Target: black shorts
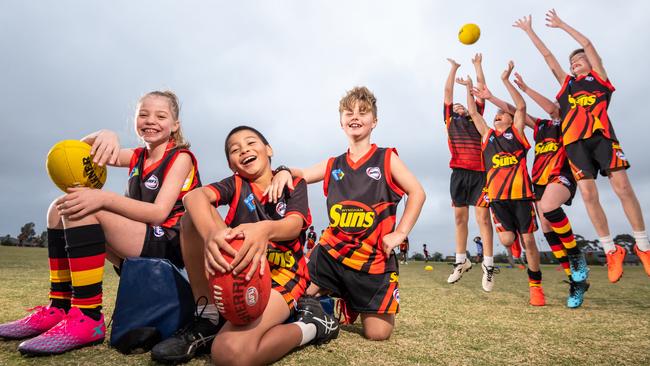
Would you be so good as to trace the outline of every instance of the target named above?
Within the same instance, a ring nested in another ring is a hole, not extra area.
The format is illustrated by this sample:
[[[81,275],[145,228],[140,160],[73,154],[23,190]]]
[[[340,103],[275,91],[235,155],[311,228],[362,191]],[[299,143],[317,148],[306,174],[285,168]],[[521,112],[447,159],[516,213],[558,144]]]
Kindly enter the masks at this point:
[[[570,206],[574,197],[576,193],[577,187],[576,181],[574,180],[573,176],[565,177],[567,176],[559,175],[561,176],[556,176],[550,179],[546,185],[539,185],[535,184],[533,185],[534,191],[535,196],[537,201],[541,200],[541,199],[548,184],[560,184],[567,188],[570,192],[570,196],[568,200],[563,204],[569,206]]]
[[[596,179],[599,171],[602,176],[607,176],[611,171],[630,168],[630,164],[627,159],[619,143],[605,137],[600,133],[595,133],[592,137],[574,142],[565,147],[568,159],[574,176],[576,180],[585,179]]]
[[[490,207],[495,227],[497,232],[532,233],[538,229],[534,205],[532,200],[504,200],[502,201],[494,201],[490,202]]]
[[[308,266],[311,282],[323,289],[331,291],[333,296],[343,298],[351,310],[360,313],[385,314],[396,314],[399,310],[399,301],[398,270],[381,274],[370,274],[354,270],[338,262],[332,257],[319,244],[312,254]],[[398,262],[395,255],[391,255],[388,260],[395,263],[388,267],[398,268]]]
[[[486,183],[486,174],[485,172],[454,168],[452,171],[450,182],[450,191],[453,207],[460,207],[472,206],[481,207],[488,207],[487,200],[484,198],[488,195],[484,190]]]
[[[140,257],[159,258],[167,259],[172,263],[179,268],[184,268],[180,245],[180,233],[176,230],[158,226],[147,225],[144,243]]]

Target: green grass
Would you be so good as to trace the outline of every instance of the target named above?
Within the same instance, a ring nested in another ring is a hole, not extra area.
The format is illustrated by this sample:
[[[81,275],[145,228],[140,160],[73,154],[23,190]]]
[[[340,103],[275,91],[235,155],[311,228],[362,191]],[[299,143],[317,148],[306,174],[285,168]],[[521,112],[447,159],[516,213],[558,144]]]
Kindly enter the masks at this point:
[[[544,266],[544,289],[547,296],[547,306],[539,308],[529,306],[526,275],[524,270],[503,268],[497,277],[494,293],[484,293],[480,286],[480,271],[478,265],[454,286],[445,283],[451,267],[443,264],[434,264],[434,271],[423,271],[424,263],[411,262],[401,268],[400,283],[402,312],[398,315],[395,332],[388,342],[368,342],[359,335],[359,325],[344,328],[338,339],[320,348],[307,347],[289,355],[278,363],[284,365],[407,365],[430,364],[453,365],[480,364],[589,365],[617,364],[650,365],[650,280],[639,266],[625,267],[625,275],[618,284],[609,284],[603,267],[592,268],[590,280],[592,285],[582,309],[570,310],[564,306],[568,286],[561,282],[565,276],[553,266]],[[48,286],[47,252],[43,249],[0,247],[0,323],[24,316],[24,309],[46,302]],[[104,345],[79,350],[59,356],[43,358],[22,358],[16,350],[18,341],[1,341],[0,346],[0,365],[133,365],[150,364],[149,355],[124,356]],[[107,266],[104,295],[106,314],[112,313],[118,278]],[[206,357],[189,363],[196,366],[209,363]]]

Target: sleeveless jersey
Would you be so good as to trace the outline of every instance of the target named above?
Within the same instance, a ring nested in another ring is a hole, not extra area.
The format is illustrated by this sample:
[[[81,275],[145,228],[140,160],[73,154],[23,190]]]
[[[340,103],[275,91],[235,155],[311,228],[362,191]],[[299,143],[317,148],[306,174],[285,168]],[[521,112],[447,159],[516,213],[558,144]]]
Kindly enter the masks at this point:
[[[298,237],[292,240],[270,242],[267,248],[267,258],[270,266],[272,279],[290,292],[303,280],[309,281],[309,276],[306,263],[302,249],[306,240],[306,232],[311,223],[311,215],[308,207],[307,188],[305,181],[301,179],[294,180],[294,191],[286,189],[276,204],[268,202],[262,191],[248,181],[238,175],[233,175],[219,182],[213,183],[207,186],[217,194],[216,206],[229,205],[229,211],[224,221],[230,228],[246,223],[254,223],[265,220],[280,220],[289,215],[299,215],[303,221],[303,226]]]
[[[483,144],[483,152],[484,162],[487,172],[487,185],[489,201],[506,200],[511,200],[534,199],[531,182],[527,169],[526,160],[526,154],[530,146],[525,136],[520,136],[516,129],[511,126],[502,133],[499,133],[493,129],[490,129]]]
[[[347,153],[328,160],[324,181],[324,191],[327,198],[327,206],[330,224],[321,237],[320,244],[335,260],[352,269],[365,273],[376,274],[397,271],[391,263],[395,261],[388,261],[383,249],[383,236],[394,231],[395,226],[397,206],[404,192],[392,180],[390,164],[391,153],[397,153],[393,148],[378,148],[373,144],[369,152],[356,162],[352,162]]]
[[[560,91],[556,97],[560,105],[560,111],[562,122],[563,144],[567,145],[579,140],[590,138],[595,132],[600,130],[605,137],[618,142],[607,112],[611,96],[615,89],[611,83],[602,79],[593,69],[586,75],[575,77],[568,74]]]
[[[185,181],[168,217],[160,226],[176,230],[180,230],[180,219],[185,212],[182,199],[188,192],[197,187],[201,187],[197,161],[193,154],[188,150],[175,147],[170,143],[161,159],[148,167],[144,169],[144,163],[147,157],[147,151],[143,148],[138,148],[134,150],[129,166],[129,177],[125,196],[137,200],[151,203],[155,202],[157,196],[162,186],[167,173],[176,159],[180,154],[185,153],[189,155],[192,161],[192,168]]]
[[[450,163],[449,164],[450,168],[458,168],[477,171],[485,171],[482,160],[481,151],[481,136],[470,117],[466,115],[462,116],[453,112],[453,104],[444,104],[444,119],[448,136],[448,144],[451,155]],[[482,115],[484,110],[484,103],[477,103],[478,112]]]
[[[563,176],[572,180],[572,173],[568,163],[565,149],[562,143],[561,121],[557,120],[537,119],[534,131],[535,147],[535,156],[531,174],[533,184],[540,185],[547,185],[554,177]]]

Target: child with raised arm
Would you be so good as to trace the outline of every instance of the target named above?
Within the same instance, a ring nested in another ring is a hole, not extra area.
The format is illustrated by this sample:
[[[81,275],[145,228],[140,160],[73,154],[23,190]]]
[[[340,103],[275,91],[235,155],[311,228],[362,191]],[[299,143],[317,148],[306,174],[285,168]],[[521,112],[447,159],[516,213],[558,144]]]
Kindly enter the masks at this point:
[[[632,227],[636,243],[634,250],[643,263],[646,272],[650,277],[650,246],[640,205],[629,180],[626,170],[630,165],[616,136],[607,111],[612,94],[615,89],[608,78],[600,57],[593,44],[589,39],[560,19],[554,8],[546,14],[547,27],[563,29],[583,47],[574,51],[569,55],[570,73],[564,71],[555,57],[532,29],[532,16],[517,20],[513,26],[524,30],[533,43],[543,56],[561,87],[556,97],[559,105],[563,141],[573,174],[577,182],[588,213],[605,251],[608,265],[608,277],[611,282],[616,282],[621,278],[626,251],[613,242],[604,210],[599,201],[596,180],[598,173],[608,177],[611,185],[619,199],[628,220]]]
[[[468,224],[469,206],[474,206],[476,219],[481,234],[485,242],[485,256],[481,265],[483,273],[482,286],[485,291],[492,291],[494,284],[493,235],[489,210],[484,191],[486,175],[482,160],[481,149],[481,137],[465,108],[461,103],[453,103],[453,91],[456,72],[460,65],[452,59],[447,59],[452,65],[445,85],[444,100],[444,119],[448,137],[448,144],[451,155],[451,159],[449,165],[452,170],[450,181],[450,190],[455,220],[455,228],[456,244],[455,261],[452,272],[448,278],[447,283],[454,283],[460,280],[463,274],[473,266],[467,256]],[[479,85],[485,84],[485,80],[482,68],[482,55],[479,53],[472,59],[476,72]],[[479,114],[483,114],[484,106],[484,99],[478,98],[476,103]]]
[[[487,185],[490,207],[497,232],[503,245],[507,247],[512,245],[517,235],[521,236],[528,261],[530,304],[536,306],[545,306],[545,299],[541,284],[542,276],[539,264],[539,254],[533,233],[537,230],[532,185],[526,164],[526,154],[530,146],[524,134],[526,107],[524,99],[508,79],[515,64],[511,60],[506,70],[502,73],[501,78],[515,103],[515,115],[499,109],[494,119],[494,129],[489,128],[485,120],[478,111],[472,94],[473,84],[469,76],[465,79],[457,79],[458,84],[466,85],[469,113],[482,137],[482,147],[484,163],[487,171]]]
[[[515,84],[528,95],[550,115],[550,119],[535,118],[527,114],[525,124],[534,130],[535,147],[534,151],[535,155],[532,172],[532,179],[536,200],[536,204],[545,238],[568,277],[570,286],[569,295],[567,299],[567,307],[572,308],[580,307],[583,302],[584,294],[589,288],[587,281],[588,271],[586,260],[584,255],[577,246],[570,223],[561,206],[570,205],[576,191],[576,184],[570,169],[561,137],[561,124],[557,105],[528,86],[519,74],[515,72]],[[485,86],[481,89],[475,88],[473,93],[489,101],[499,108],[513,112],[515,107],[496,97]]]
[[[393,148],[380,148],[370,142],[371,131],[377,126],[377,108],[375,96],[365,87],[355,87],[342,98],[339,105],[340,125],[347,137],[349,144],[348,151],[339,156],[328,159],[310,168],[281,171],[275,176],[273,185],[267,192],[273,202],[288,184],[291,189],[292,175],[302,177],[309,183],[324,181],[323,187],[327,200],[328,216],[330,224],[323,234],[308,263],[312,283],[307,290],[308,295],[332,294],[343,299],[347,322],[353,321],[360,312],[365,337],[372,340],[387,340],[393,331],[395,316],[399,309],[398,262],[393,250],[405,239],[415,224],[425,199],[425,193],[417,179],[402,162]],[[408,196],[403,216],[396,227],[396,213],[398,204],[404,194]]]

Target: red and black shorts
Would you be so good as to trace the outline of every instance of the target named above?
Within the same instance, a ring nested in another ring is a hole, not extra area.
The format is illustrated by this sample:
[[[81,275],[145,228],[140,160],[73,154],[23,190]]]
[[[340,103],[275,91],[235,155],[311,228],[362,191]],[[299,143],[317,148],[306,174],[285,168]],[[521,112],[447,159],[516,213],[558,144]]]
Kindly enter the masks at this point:
[[[395,271],[378,274],[371,274],[354,270],[337,261],[321,246],[317,246],[314,250],[308,265],[311,281],[322,289],[331,291],[333,296],[343,298],[350,309],[358,313],[385,314],[396,314],[399,310],[398,261],[394,254],[387,260],[395,262],[388,267],[397,269]]]
[[[487,191],[485,190],[486,182],[486,173],[482,171],[476,171],[457,168],[453,168],[450,181],[450,191],[453,207],[460,207],[472,206],[481,207],[488,207],[488,203],[486,199],[487,195]]]
[[[307,279],[303,277],[299,278],[297,283],[293,284],[293,287],[290,289],[282,285],[276,280],[276,276],[285,278],[287,276],[283,273],[279,272],[273,272],[274,270],[273,266],[271,266],[272,275],[271,276],[272,281],[271,282],[272,289],[278,292],[282,295],[290,310],[291,314],[295,312],[297,305],[297,301],[302,297],[305,292],[308,285]]]
[[[602,176],[607,176],[610,172],[622,169],[628,169],[630,165],[620,145],[617,141],[611,140],[605,137],[599,131],[587,139],[582,139],[565,146],[568,159],[574,176],[576,180],[587,179],[596,179],[599,171]]]
[[[180,243],[180,235],[177,230],[160,226],[147,225],[147,229],[142,250],[140,257],[157,258],[167,259],[177,267],[180,268],[184,268],[184,264],[181,252]]]
[[[534,205],[532,200],[502,200],[489,202],[495,227],[497,232],[509,232],[525,234],[526,233],[532,233],[538,229]]]
[[[574,197],[576,193],[577,187],[576,181],[574,180],[573,176],[567,176],[561,175],[552,177],[546,185],[533,184],[534,192],[537,201],[541,200],[546,188],[549,184],[560,184],[568,189],[570,193],[570,198],[563,204],[569,206],[570,206]]]

